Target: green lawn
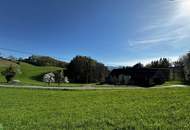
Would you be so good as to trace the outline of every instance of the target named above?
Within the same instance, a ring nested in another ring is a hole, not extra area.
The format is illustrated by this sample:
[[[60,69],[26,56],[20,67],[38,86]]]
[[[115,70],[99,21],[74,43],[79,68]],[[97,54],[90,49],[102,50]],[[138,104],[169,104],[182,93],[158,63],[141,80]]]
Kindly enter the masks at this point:
[[[177,88],[143,89],[114,90],[81,91],[60,91],[42,90],[16,89],[0,88],[0,124],[7,130],[56,130],[67,129],[71,130],[76,129],[85,130],[138,130],[147,129],[166,130],[164,129],[173,130],[189,130],[190,126],[190,88]]]

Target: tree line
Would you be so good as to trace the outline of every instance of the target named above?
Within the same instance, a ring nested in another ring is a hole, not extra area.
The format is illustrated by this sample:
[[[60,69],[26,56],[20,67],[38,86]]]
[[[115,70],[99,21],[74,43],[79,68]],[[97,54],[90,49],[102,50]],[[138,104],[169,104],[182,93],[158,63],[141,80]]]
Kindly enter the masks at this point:
[[[172,62],[171,63],[169,59],[165,58],[160,58],[159,60],[155,60],[148,64],[144,66],[142,65],[144,64],[138,63],[133,66],[135,68],[144,68],[142,67],[149,68],[166,68],[175,67],[182,70],[184,73],[184,77],[185,77],[184,81],[188,83],[190,83],[190,52],[188,52],[188,53],[180,57],[177,61]]]
[[[56,66],[60,67],[65,68],[65,70],[64,74],[68,77],[70,82],[83,83],[90,83],[105,82],[106,77],[108,76],[110,72],[109,72],[107,67],[104,64],[97,61],[96,60],[86,56],[77,56],[75,57],[68,63],[61,61],[56,60],[50,57],[42,56],[30,56],[29,58],[17,60],[39,66]],[[139,63],[138,63],[132,67],[137,68],[144,68],[142,67],[149,68],[164,68],[177,67],[183,70],[184,72],[184,76],[186,81],[190,82],[190,52],[189,52],[183,56],[176,61],[174,62],[170,62],[169,59],[165,58],[160,58],[159,60],[155,60],[148,64],[144,66],[143,64]],[[2,73],[6,78],[9,82],[16,74],[16,72],[13,66],[10,66],[10,67],[3,71]]]
[[[20,58],[19,61],[28,63],[33,65],[40,66],[53,66],[65,68],[68,64],[67,62],[57,60],[51,57],[47,56],[41,56],[33,55],[29,57],[24,59]]]

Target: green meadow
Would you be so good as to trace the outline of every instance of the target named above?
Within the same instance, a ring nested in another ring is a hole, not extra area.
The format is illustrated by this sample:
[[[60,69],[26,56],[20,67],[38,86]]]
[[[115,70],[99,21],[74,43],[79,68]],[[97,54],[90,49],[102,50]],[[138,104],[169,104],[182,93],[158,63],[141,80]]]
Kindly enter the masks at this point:
[[[39,85],[43,85],[43,82],[40,81],[39,77],[41,74],[50,72],[55,71],[60,69],[62,68],[56,67],[47,67],[43,66],[43,67],[36,66],[29,64],[21,62],[19,63],[21,64],[16,64],[16,63],[4,60],[0,60],[0,71],[1,71],[10,66],[10,65],[15,66],[17,67],[18,71],[16,76],[15,79],[19,80],[24,84]],[[1,75],[0,74],[0,78],[1,82],[6,82],[5,78]]]
[[[13,62],[5,60],[0,60],[0,72],[1,72],[11,65],[16,67],[18,70],[18,72],[15,78],[13,79],[18,80],[22,82],[18,85],[25,85],[48,86],[48,84],[43,82],[42,81],[42,77],[41,75],[46,73],[53,72],[57,70],[63,69],[63,68],[51,66],[35,66],[27,63],[21,62],[19,63],[21,64],[17,64]],[[88,84],[70,83],[61,83],[60,86],[69,87],[75,87],[87,85],[91,85],[93,84]],[[6,81],[4,77],[0,74],[0,83],[2,84],[6,84]],[[56,83],[52,83],[51,86],[58,86],[58,84]]]
[[[61,129],[78,130],[143,130],[141,129],[150,130],[188,130],[190,127],[190,88],[161,88],[114,90],[96,90],[88,91],[90,90],[80,91],[64,91],[42,90],[22,89],[0,88],[0,123],[5,130],[63,130]]]

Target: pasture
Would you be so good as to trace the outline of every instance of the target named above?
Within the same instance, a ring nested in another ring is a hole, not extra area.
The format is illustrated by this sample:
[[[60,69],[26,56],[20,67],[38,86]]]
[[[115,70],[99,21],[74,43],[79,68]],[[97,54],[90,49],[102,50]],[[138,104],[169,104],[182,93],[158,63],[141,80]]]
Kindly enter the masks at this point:
[[[52,66],[35,66],[27,63],[21,62],[19,63],[21,64],[17,64],[14,62],[9,61],[5,60],[1,60],[0,58],[0,72],[1,72],[11,65],[17,67],[18,71],[18,72],[15,78],[13,78],[22,82],[18,85],[26,85],[43,86],[48,86],[48,84],[46,83],[42,82],[42,74],[43,74],[56,71],[57,70],[63,69],[63,68]],[[60,86],[69,87],[77,87],[87,85],[91,85],[93,84],[88,84],[70,83],[61,83]],[[6,82],[5,78],[0,74],[0,83],[3,84],[7,84],[4,82]],[[56,83],[52,83],[51,86],[58,86],[58,84]],[[93,85],[95,85],[94,83]]]
[[[0,88],[0,124],[7,130],[29,130],[33,129],[38,130],[60,130],[64,129],[95,130],[129,130],[154,129],[158,130],[163,129],[178,130],[184,129],[188,130],[190,127],[190,88],[160,88],[138,89],[116,90],[106,90],[64,91],[42,90],[22,89],[4,88]]]

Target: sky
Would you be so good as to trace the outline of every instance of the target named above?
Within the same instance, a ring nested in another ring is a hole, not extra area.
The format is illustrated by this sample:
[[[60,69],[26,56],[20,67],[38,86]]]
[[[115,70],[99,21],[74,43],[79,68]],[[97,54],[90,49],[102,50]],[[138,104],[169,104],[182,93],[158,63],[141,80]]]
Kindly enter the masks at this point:
[[[0,0],[0,48],[11,49],[27,52],[38,55],[48,55],[62,60],[69,61],[76,55],[82,55],[89,56],[108,65],[132,65],[138,62],[141,62],[145,64],[153,60],[163,57],[169,58],[171,61],[176,60],[182,55],[190,50],[190,0],[5,0]],[[0,54],[6,56],[13,55],[17,57],[26,57],[31,54],[17,53],[0,49]]]

